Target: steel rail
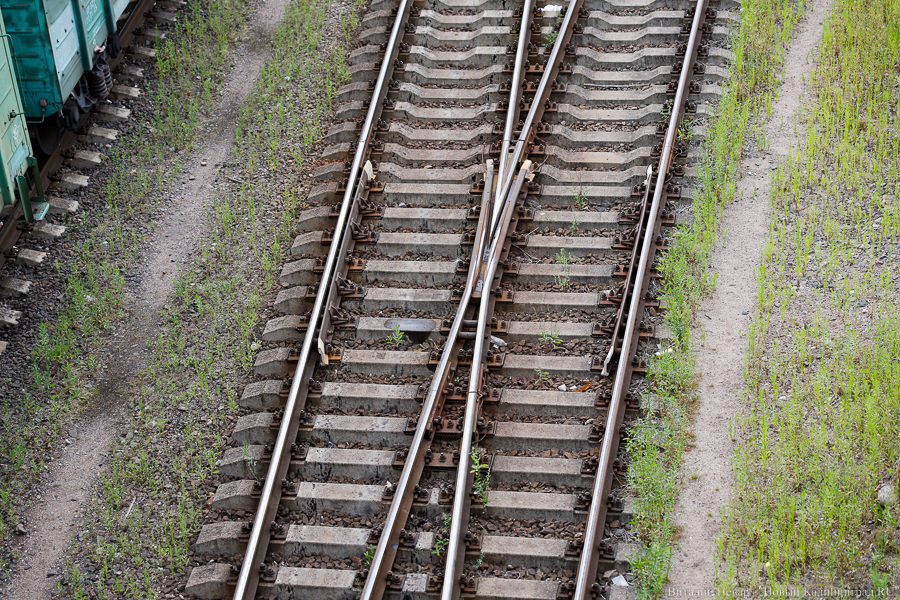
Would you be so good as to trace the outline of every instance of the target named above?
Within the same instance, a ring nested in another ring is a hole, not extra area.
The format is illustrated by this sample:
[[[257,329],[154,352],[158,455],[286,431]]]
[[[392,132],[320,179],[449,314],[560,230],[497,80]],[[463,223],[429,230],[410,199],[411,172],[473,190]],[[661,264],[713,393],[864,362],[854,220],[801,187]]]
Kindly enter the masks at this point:
[[[583,0],[571,0],[566,10],[565,16],[551,52],[547,60],[544,73],[540,81],[519,136],[516,141],[506,174],[499,179],[500,183],[495,199],[495,208],[499,206],[509,193],[514,181],[515,169],[511,167],[525,158],[527,146],[533,135],[532,128],[542,117],[545,109],[545,105],[552,88],[552,83],[558,74],[561,62],[566,47],[569,43],[578,14],[583,4]],[[499,210],[495,210],[494,218],[491,225],[491,233],[496,229]]]
[[[649,196],[651,189],[653,170],[653,166],[648,166],[644,197],[641,204],[641,212],[635,230],[634,244],[624,285],[622,301],[616,313],[616,318],[612,330],[613,334],[609,350],[605,359],[601,375],[605,377],[609,375],[608,368],[618,346],[619,335],[625,316],[625,310],[631,294],[633,277],[635,273],[635,265],[639,246],[638,242],[642,239],[646,220],[646,216],[649,203]]]
[[[305,407],[309,382],[315,363],[315,357],[312,353],[313,341],[318,339],[315,333],[330,286],[322,284],[319,288],[310,316],[307,331],[289,392],[267,475],[233,596],[234,600],[249,600],[255,597],[260,575],[260,567],[267,551],[269,528],[274,519],[280,497],[280,483],[291,461],[283,459],[288,456],[299,426],[297,412]],[[369,107],[351,168],[335,230],[335,236],[329,250],[322,276],[323,283],[331,280],[336,264],[336,259],[349,223],[348,217],[356,197],[362,193],[364,182],[357,183],[376,121],[380,116],[389,82],[413,0],[401,0],[376,83],[372,102]],[[320,342],[316,348],[325,354]],[[279,485],[276,492],[276,481]]]
[[[267,552],[270,535],[270,526],[274,521],[281,498],[282,482],[286,476],[290,463],[291,446],[296,439],[299,428],[298,412],[304,410],[310,381],[316,362],[316,356],[312,351],[315,325],[321,315],[328,286],[320,285],[314,306],[311,313],[307,332],[291,385],[262,492],[233,596],[234,600],[249,600],[255,597],[260,577],[260,567],[263,563]],[[340,244],[334,243],[331,247],[324,277],[328,277],[329,268],[333,271],[335,260]],[[356,193],[352,199],[355,208],[369,178],[360,178]],[[342,210],[341,217],[346,219],[352,210]]]
[[[643,240],[635,284],[640,287],[631,296],[631,302],[620,355],[613,384],[605,431],[585,531],[582,550],[577,573],[574,600],[590,600],[599,561],[597,555],[606,518],[607,499],[612,483],[613,460],[618,450],[619,437],[618,432],[632,373],[631,358],[637,349],[639,324],[643,315],[646,293],[649,286],[649,268],[655,251],[656,235],[666,187],[666,178],[673,159],[678,126],[682,117],[698,48],[708,0],[698,0],[667,131],[661,155],[653,197],[648,217],[648,228]]]
[[[478,279],[480,261],[474,259],[483,252],[487,239],[487,224],[490,218],[490,201],[493,183],[493,160],[488,160],[486,167],[486,180],[471,261],[459,309],[453,322],[423,406],[404,466],[397,484],[369,570],[360,595],[360,600],[376,600],[382,597],[386,581],[386,575],[392,565],[399,539],[399,533],[408,517],[412,502],[412,490],[419,480],[424,467],[423,457],[427,447],[426,439],[453,360],[458,353],[457,342],[462,342],[460,335],[465,317],[466,309],[469,305]]]
[[[485,341],[488,337],[487,324],[491,316],[493,302],[492,285],[513,212],[516,208],[518,195],[531,170],[531,163],[527,160],[521,168],[512,190],[506,199],[500,219],[501,225],[488,248],[478,256],[478,284],[481,294],[474,348],[465,408],[464,425],[460,446],[460,456],[455,487],[455,493],[449,533],[447,555],[441,596],[441,600],[456,600],[460,596],[459,581],[460,568],[464,560],[465,544],[464,540],[468,525],[468,515],[470,504],[468,480],[471,448],[477,419],[484,366],[484,358],[487,348]],[[471,264],[475,265],[475,255]]]
[[[331,309],[339,297],[338,275],[341,273],[340,268],[341,263],[345,262],[350,246],[354,241],[352,235],[342,235],[339,248],[335,260],[335,270],[331,273],[330,281],[327,285],[328,291],[325,302],[322,308],[322,319],[316,344],[323,365],[329,364],[326,341],[325,337],[330,334],[332,323]],[[359,222],[362,191],[353,203],[347,219],[347,226]],[[361,179],[360,189],[362,190],[375,177],[371,162],[367,161],[362,168],[365,183]],[[321,285],[326,286],[324,278]],[[342,273],[346,274],[346,268]]]
[[[351,167],[343,202],[341,216],[335,229],[335,242],[339,241],[337,235],[344,235],[341,221],[352,193],[353,188],[361,168],[368,155],[369,147],[372,138],[374,125],[380,117],[383,107],[383,103],[388,91],[389,81],[393,74],[394,64],[399,52],[401,42],[405,34],[405,26],[411,9],[413,5],[413,0],[401,0],[388,42],[373,94],[362,129],[362,133],[356,149]],[[327,364],[328,360],[324,350],[325,342],[324,337],[327,333],[324,326],[318,337],[317,344],[323,363]],[[326,275],[331,273],[326,264]]]
[[[382,596],[385,585],[385,576],[393,561],[393,554],[389,550],[396,545],[399,535],[398,523],[405,523],[411,502],[407,497],[410,489],[418,480],[422,471],[421,461],[426,446],[424,437],[432,418],[440,392],[443,388],[450,363],[457,350],[455,346],[479,275],[483,270],[483,255],[488,237],[487,223],[498,208],[489,201],[494,192],[493,161],[487,161],[486,178],[478,227],[465,289],[441,358],[422,408],[421,416],[389,510],[360,596],[361,600],[372,600]],[[525,1],[507,115],[500,155],[499,178],[508,169],[509,145],[518,116],[518,104],[521,97],[524,78],[523,63],[527,55],[533,11],[534,0]],[[469,461],[469,453],[464,442],[461,446],[455,499],[468,498],[465,492]],[[476,379],[480,382],[480,376],[475,376],[475,364],[481,366],[483,351],[484,319],[480,318],[476,335],[476,349],[473,356],[473,367],[470,373],[470,389]],[[467,398],[465,436],[467,431],[470,446],[477,407],[471,411]],[[451,524],[448,558],[458,551],[459,544],[454,542],[454,536],[465,535],[455,530]],[[482,304],[491,296],[483,291],[481,315],[489,314]]]
[[[468,522],[467,516],[470,506],[467,483],[469,474],[471,445],[475,427],[483,368],[484,332],[490,313],[491,287],[511,216],[521,189],[531,169],[531,163],[526,161],[515,178],[515,166],[526,156],[533,126],[543,115],[545,105],[560,67],[560,57],[569,41],[583,0],[572,0],[570,4],[525,120],[511,158],[508,153],[508,143],[501,150],[501,161],[506,160],[506,172],[500,171],[498,187],[494,197],[490,233],[492,242],[489,254],[480,259],[485,262],[482,278],[482,295],[469,382],[456,486],[442,592],[442,600],[454,600],[459,597],[458,578],[464,555],[464,537]],[[510,105],[503,142],[511,138],[516,122]],[[514,75],[521,67],[527,52],[523,52],[525,36],[520,36]],[[523,24],[529,13],[523,12]],[[511,100],[516,91],[511,90]]]
[[[534,5],[534,0],[525,0],[518,41],[517,51],[514,66],[513,77],[511,82],[509,103],[501,145],[499,163],[499,177],[502,181],[508,168],[509,152],[511,140],[514,133],[520,110],[519,103],[522,96],[524,80],[524,64],[527,58],[528,49],[531,39],[531,26],[533,21]]]

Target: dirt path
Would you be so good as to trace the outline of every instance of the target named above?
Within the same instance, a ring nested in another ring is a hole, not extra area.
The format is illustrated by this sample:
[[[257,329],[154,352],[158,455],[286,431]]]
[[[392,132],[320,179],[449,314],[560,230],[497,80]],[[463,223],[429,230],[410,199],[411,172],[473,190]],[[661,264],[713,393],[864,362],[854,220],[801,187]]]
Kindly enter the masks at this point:
[[[715,292],[703,305],[696,316],[703,326],[693,332],[694,339],[706,341],[698,350],[697,363],[701,368],[700,393],[695,425],[696,447],[685,456],[682,474],[683,488],[675,519],[684,531],[673,556],[669,585],[663,596],[685,596],[687,591],[713,590],[716,565],[715,541],[722,523],[721,511],[729,499],[732,488],[732,471],[730,461],[735,449],[729,434],[729,422],[741,409],[740,397],[745,384],[742,370],[747,344],[745,333],[756,303],[756,274],[760,263],[761,249],[769,228],[771,172],[797,142],[794,124],[807,90],[826,15],[830,11],[831,0],[813,0],[812,9],[798,30],[785,59],[783,81],[766,127],[766,136],[771,145],[768,151],[760,152],[754,148],[742,161],[742,178],[738,184],[737,201],[727,208],[721,222],[721,242],[712,259],[712,271],[719,274]]]
[[[23,521],[28,532],[18,550],[23,554],[8,585],[0,588],[0,599],[46,600],[56,588],[56,576],[60,574],[76,521],[82,513],[113,440],[122,434],[125,400],[131,380],[145,362],[145,344],[159,322],[159,312],[172,290],[177,268],[189,255],[203,232],[209,194],[220,165],[225,161],[233,145],[236,116],[271,51],[270,40],[284,13],[287,0],[268,0],[261,4],[250,27],[249,41],[237,50],[236,65],[226,80],[223,98],[208,129],[211,133],[197,154],[196,162],[183,173],[183,186],[173,194],[172,211],[157,223],[139,273],[141,284],[130,296],[131,314],[129,321],[121,325],[113,339],[105,371],[97,376],[98,394],[93,408],[81,418],[77,428],[72,428],[61,457],[52,466],[36,502],[27,510]]]

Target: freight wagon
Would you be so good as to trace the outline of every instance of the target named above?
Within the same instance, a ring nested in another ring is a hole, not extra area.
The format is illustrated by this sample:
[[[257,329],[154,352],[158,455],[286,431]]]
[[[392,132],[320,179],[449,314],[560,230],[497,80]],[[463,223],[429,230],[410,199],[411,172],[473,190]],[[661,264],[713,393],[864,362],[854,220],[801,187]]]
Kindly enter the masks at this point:
[[[0,199],[2,199],[2,208],[14,206],[17,195],[23,199],[22,206],[25,221],[30,223],[42,219],[48,208],[47,204],[40,201],[41,189],[41,181],[37,161],[32,152],[23,104],[15,74],[15,67],[10,47],[10,38],[6,33],[2,19],[0,19]],[[29,195],[29,190],[33,185],[37,190],[38,198],[32,199]]]
[[[121,45],[117,33],[117,25],[130,0],[0,0],[0,10],[4,22],[23,108],[37,148],[45,155],[52,154],[64,131],[76,127],[83,113],[87,112],[110,91],[113,81],[107,60],[121,53]]]

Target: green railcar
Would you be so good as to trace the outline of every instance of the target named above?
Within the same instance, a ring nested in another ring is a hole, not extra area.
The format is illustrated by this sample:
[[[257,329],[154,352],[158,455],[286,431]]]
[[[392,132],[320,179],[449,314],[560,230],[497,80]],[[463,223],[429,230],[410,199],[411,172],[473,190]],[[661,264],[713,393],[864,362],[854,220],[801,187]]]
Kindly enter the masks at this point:
[[[35,158],[33,157],[22,103],[16,79],[16,72],[10,49],[9,39],[0,18],[0,198],[3,206],[13,206],[18,196],[24,198],[23,206],[26,221],[32,222],[43,217],[48,205],[42,202],[32,203],[28,194],[29,184],[40,186],[40,179]]]
[[[130,0],[0,0],[0,6],[11,46],[25,112],[40,149],[49,155],[55,147],[63,130],[74,129],[82,115],[107,94],[112,84],[112,77],[106,61],[108,56],[116,56],[121,49],[116,34],[116,24]]]

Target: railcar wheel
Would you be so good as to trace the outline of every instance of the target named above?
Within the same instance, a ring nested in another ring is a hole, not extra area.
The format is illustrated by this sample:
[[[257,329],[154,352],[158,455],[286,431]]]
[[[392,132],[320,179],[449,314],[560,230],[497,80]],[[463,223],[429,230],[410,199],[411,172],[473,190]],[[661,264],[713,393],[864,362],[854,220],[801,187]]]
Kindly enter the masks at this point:
[[[53,115],[42,122],[29,124],[29,128],[33,133],[33,141],[40,152],[44,157],[48,157],[53,154],[60,142],[64,132],[64,128],[58,115]]]

